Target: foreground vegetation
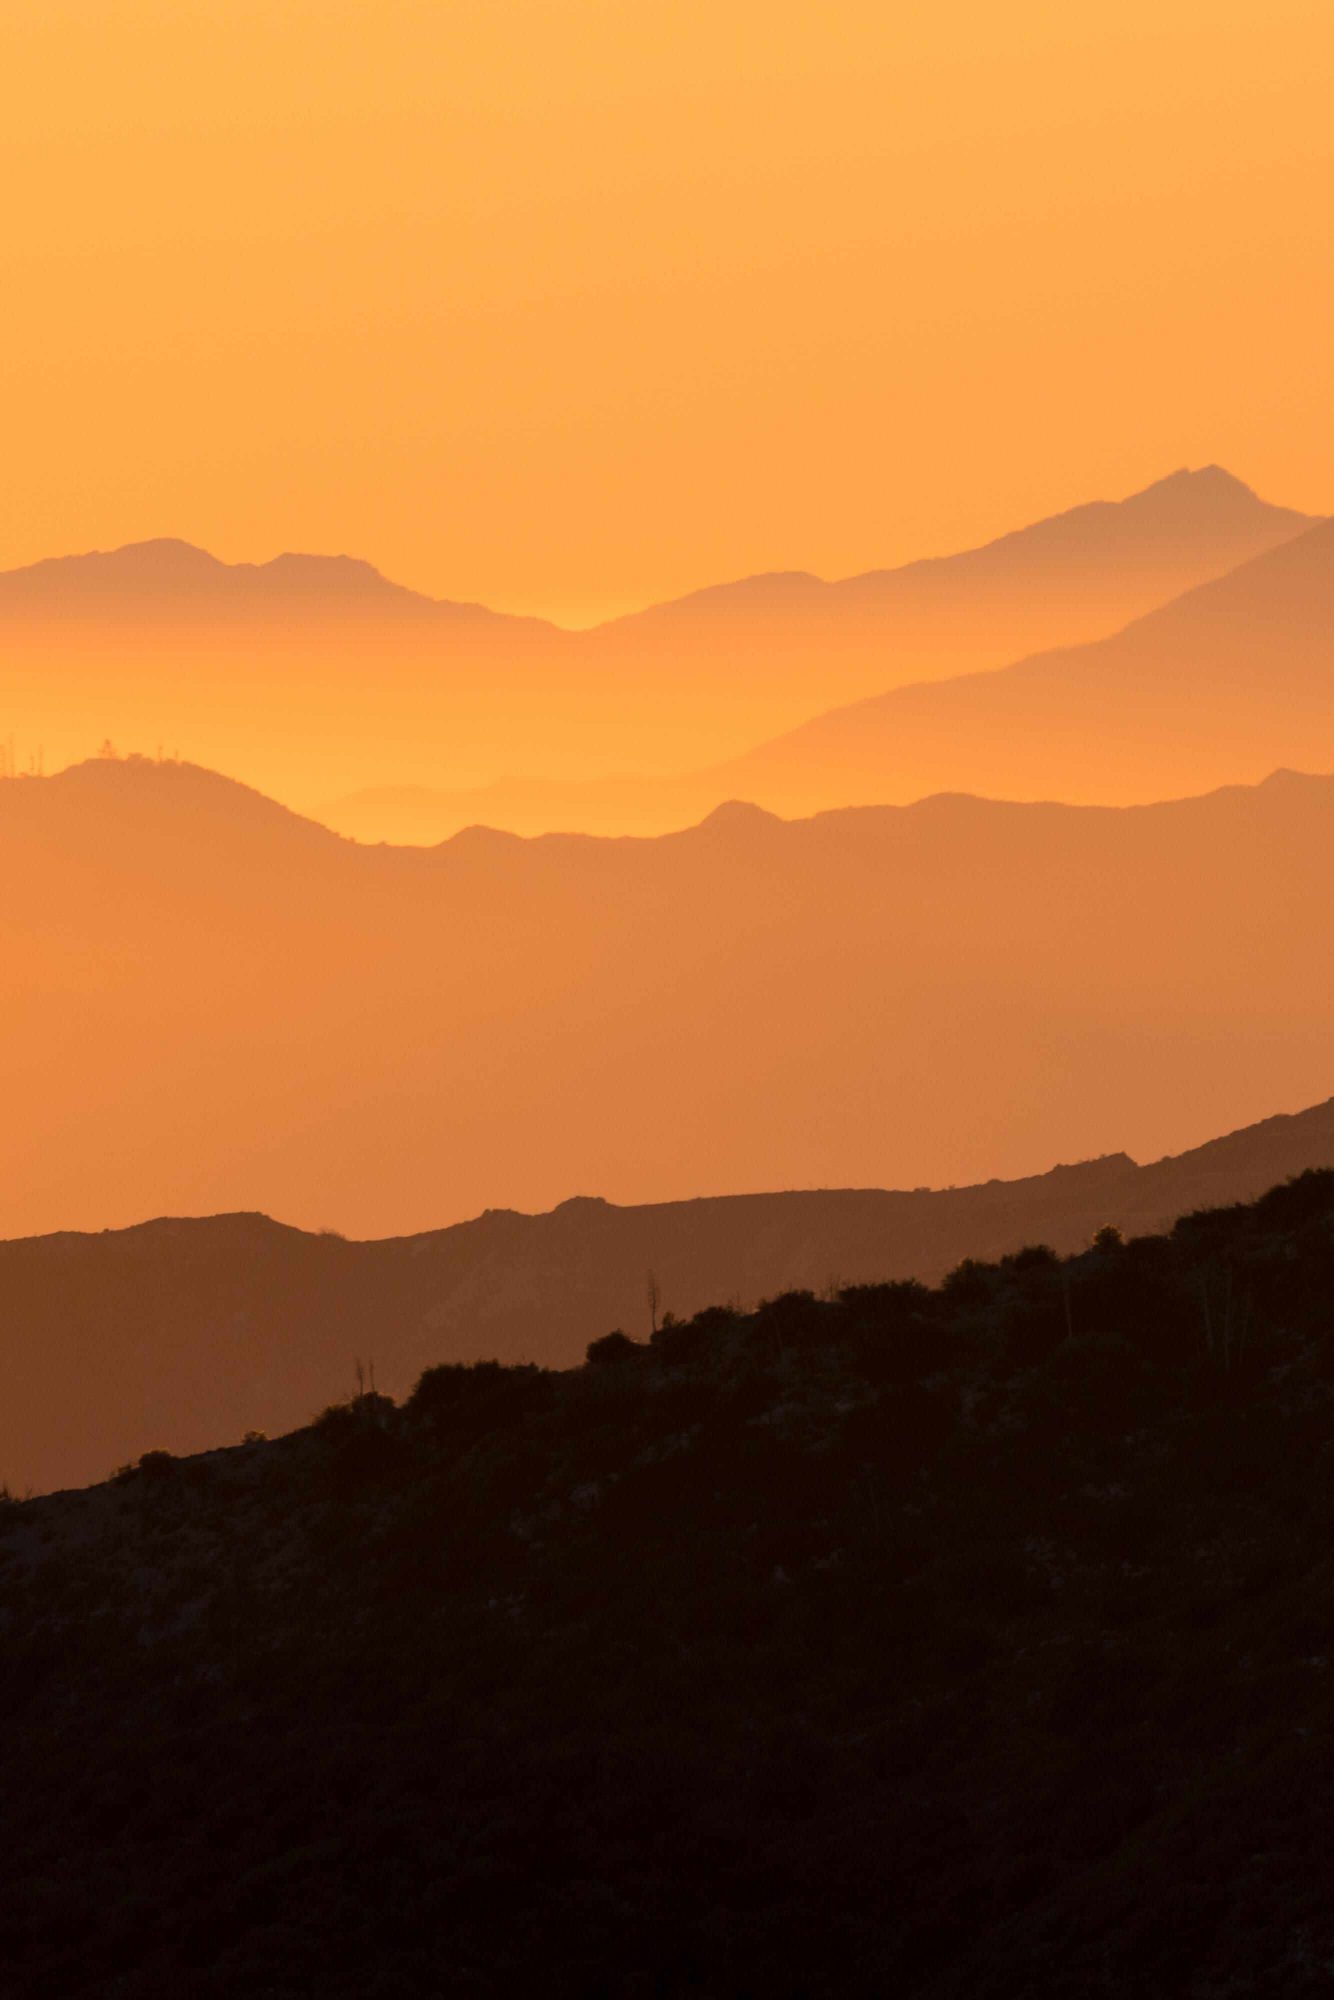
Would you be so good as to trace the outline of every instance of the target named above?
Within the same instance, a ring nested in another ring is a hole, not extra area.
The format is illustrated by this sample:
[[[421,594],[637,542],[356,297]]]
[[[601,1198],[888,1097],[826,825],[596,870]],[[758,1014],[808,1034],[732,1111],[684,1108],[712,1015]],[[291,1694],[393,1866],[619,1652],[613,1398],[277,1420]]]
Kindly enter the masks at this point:
[[[4,1992],[18,2000],[157,1996],[700,1995],[1292,1994],[1327,1988],[1334,1959],[1325,1863],[1334,1821],[1334,1173],[1309,1173],[1249,1206],[1186,1217],[1170,1235],[1124,1243],[1111,1231],[1067,1261],[1041,1249],[957,1270],[935,1291],[902,1282],[664,1323],[649,1345],[610,1335],[569,1373],[484,1365],[429,1370],[403,1408],[366,1394],[289,1437],[182,1460],[152,1453],[105,1486],[0,1510]]]

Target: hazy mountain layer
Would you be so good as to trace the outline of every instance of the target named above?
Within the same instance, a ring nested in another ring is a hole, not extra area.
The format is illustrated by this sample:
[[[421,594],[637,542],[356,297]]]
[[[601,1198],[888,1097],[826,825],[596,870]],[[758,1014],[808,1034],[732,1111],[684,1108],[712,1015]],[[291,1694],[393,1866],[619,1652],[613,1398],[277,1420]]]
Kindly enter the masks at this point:
[[[622,778],[581,784],[509,779],[470,793],[370,793],[330,817],[348,832],[427,839],[479,822],[527,833],[553,826],[590,831],[655,833],[690,824],[728,798],[743,798],[790,816],[856,804],[909,801],[944,788],[1019,799],[1057,798],[1085,803],[1139,803],[1228,783],[1253,783],[1281,763],[1334,768],[1334,523],[1320,525],[1094,643],[1037,654],[991,672],[898,688],[810,720],[794,731],[715,768],[654,782]]]
[[[101,762],[52,778],[0,785],[0,955],[23,974],[0,989],[0,1073],[9,1135],[0,1166],[0,1226],[6,1235],[131,1222],[152,1214],[262,1209],[287,1221],[375,1235],[429,1227],[493,1206],[543,1209],[579,1190],[630,1203],[769,1187],[950,1185],[1120,1149],[1149,1158],[1328,1094],[1334,879],[1334,780],[1289,776],[1196,800],[1131,810],[1003,805],[956,797],[784,823],[739,806],[684,834],[651,841],[465,834],[437,851],[361,849],[224,780],[182,766]]]
[[[1094,503],[958,556],[831,584],[805,576],[749,579],[579,635],[473,606],[433,601],[389,583],[365,562],[288,554],[264,565],[227,565],[179,541],[49,561],[0,577],[0,739],[16,736],[21,762],[42,746],[48,769],[89,754],[105,739],[142,752],[173,749],[304,805],[368,786],[474,786],[514,771],[563,779],[693,768],[742,751],[830,706],[904,682],[999,665],[1038,646],[1091,638],[1303,529],[1306,517],[1268,505],[1217,468],[1176,475],[1121,503]],[[377,836],[419,832],[398,807],[369,817],[364,804],[348,814],[348,829]]]
[[[1326,523],[1094,644],[1033,657],[997,674],[896,691],[820,719],[731,765],[718,781],[781,811],[810,811],[841,802],[904,799],[945,786],[1015,797],[1056,796],[1106,803],[1138,802],[1218,783],[1253,782],[1277,764],[1301,761],[1307,768],[1334,769],[1334,523]]]
[[[428,1364],[489,1358],[565,1367],[581,1359],[588,1341],[616,1327],[648,1336],[654,1284],[657,1315],[684,1319],[719,1299],[751,1305],[782,1292],[911,1277],[935,1282],[967,1256],[996,1257],[1039,1241],[1072,1252],[1110,1223],[1129,1233],[1158,1229],[1196,1207],[1242,1200],[1307,1167],[1334,1166],[1334,1100],[1293,1117],[1278,1117],[1147,1167],[1119,1154],[1024,1180],[943,1191],[820,1190],[717,1198],[633,1208],[577,1198],[542,1216],[503,1211],[429,1234],[369,1243],[304,1233],[251,1214],[157,1221],[124,1231],[46,1236],[0,1244],[0,1308],[10,1387],[0,1417],[0,1477],[16,1490],[83,1484],[150,1447],[195,1451],[257,1428],[272,1432],[295,1427],[352,1383],[354,1358],[374,1367],[379,1388],[401,1396]]]

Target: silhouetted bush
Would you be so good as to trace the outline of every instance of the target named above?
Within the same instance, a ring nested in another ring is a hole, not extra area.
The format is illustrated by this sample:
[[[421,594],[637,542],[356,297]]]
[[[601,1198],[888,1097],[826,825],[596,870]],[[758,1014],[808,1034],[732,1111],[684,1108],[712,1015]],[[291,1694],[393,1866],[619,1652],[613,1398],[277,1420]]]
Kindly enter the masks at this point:
[[[761,1303],[749,1320],[747,1328],[748,1339],[767,1345],[771,1344],[774,1352],[782,1354],[790,1347],[819,1345],[837,1336],[842,1324],[838,1309],[833,1303],[818,1299],[808,1290],[793,1290]]]
[[[996,1283],[997,1267],[984,1264],[972,1258],[966,1258],[944,1277],[940,1289],[942,1300],[952,1309],[975,1310],[989,1304]]]
[[[621,1363],[633,1360],[644,1353],[644,1348],[618,1329],[589,1342],[586,1353],[587,1362],[596,1366]]]
[[[860,1371],[874,1382],[906,1382],[943,1365],[954,1345],[936,1310],[936,1298],[927,1288],[913,1280],[849,1287],[838,1295],[844,1317],[845,1337],[852,1347]]]
[[[742,1315],[728,1307],[710,1307],[699,1312],[690,1321],[680,1322],[668,1317],[652,1336],[650,1343],[653,1353],[667,1366],[685,1365],[699,1360],[716,1349],[725,1338],[734,1333],[742,1321]]]
[[[424,1371],[405,1407],[408,1416],[442,1431],[463,1428],[479,1434],[543,1406],[549,1399],[551,1383],[548,1373],[532,1364],[504,1365],[493,1360],[467,1364],[441,1364]]]
[[[135,1461],[124,1463],[116,1468],[111,1476],[114,1483],[123,1484],[142,1481],[151,1486],[165,1486],[179,1479],[182,1462],[165,1450],[155,1449],[144,1453]]]
[[[1005,1256],[1000,1261],[1000,1270],[1025,1277],[1042,1272],[1050,1272],[1059,1268],[1061,1260],[1050,1246],[1045,1244],[1031,1244]]]
[[[367,1392],[327,1406],[314,1421],[311,1429],[319,1436],[336,1437],[370,1429],[383,1429],[393,1416],[395,1407],[392,1399],[376,1392]]]

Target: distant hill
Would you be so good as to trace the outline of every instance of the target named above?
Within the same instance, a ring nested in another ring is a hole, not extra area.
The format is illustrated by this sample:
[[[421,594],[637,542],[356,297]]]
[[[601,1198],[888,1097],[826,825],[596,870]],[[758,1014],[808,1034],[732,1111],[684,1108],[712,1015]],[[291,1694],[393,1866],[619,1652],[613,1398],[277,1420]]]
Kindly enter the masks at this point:
[[[351,557],[285,553],[266,563],[227,563],[180,539],[162,538],[115,549],[47,559],[0,575],[0,618],[78,622],[88,620],[124,621],[129,627],[178,626],[182,616],[253,622],[285,613],[336,618],[385,612],[402,618],[485,621],[520,626],[533,621],[506,619],[477,605],[432,600],[386,580],[371,564]]]
[[[265,564],[227,564],[179,540],[50,560],[0,575],[0,741],[15,735],[22,756],[44,746],[48,769],[86,755],[106,738],[128,751],[178,750],[303,806],[360,789],[474,787],[516,770],[555,780],[692,768],[737,754],[828,707],[902,682],[1001,664],[1038,646],[1088,639],[1302,530],[1307,517],[1265,503],[1217,468],[1179,474],[1123,502],[1087,505],[964,555],[830,584],[815,578],[749,579],[583,633],[412,593],[353,558],[287,554]],[[365,800],[333,815],[343,829],[374,838],[408,832],[403,801],[386,811]]]
[[[831,1300],[788,1294],[749,1316],[718,1305],[646,1342],[603,1341],[576,1370],[431,1367],[399,1408],[379,1393],[341,1402],[292,1436],[181,1458],[151,1451],[103,1486],[0,1506],[5,1998],[440,2000],[440,1995],[646,2000],[1070,2000],[1099,1994],[1282,1999],[1321,1993],[1334,1952],[1327,1859],[1334,1836],[1331,1539],[1334,1535],[1333,1174],[1323,1172],[1148,1238],[962,1265],[942,1287],[850,1287]]]
[[[437,850],[361,848],[224,779],[183,766],[106,762],[0,785],[0,958],[22,974],[0,985],[0,1230],[7,1236],[132,1222],[146,1215],[260,1209],[297,1224],[375,1236],[430,1227],[491,1207],[543,1210],[578,1188],[629,1204],[768,1187],[946,1185],[1025,1174],[1121,1148],[1149,1158],[1328,1095],[1334,887],[1334,779],[1288,775],[1198,799],[1134,809],[1007,805],[956,797],[787,822],[736,805],[683,834],[645,841],[465,833]]]
[[[783,815],[804,815],[852,804],[905,803],[940,790],[979,792],[991,797],[1116,804],[1141,803],[1228,783],[1252,783],[1282,763],[1334,768],[1334,523],[1321,523],[1211,583],[1200,585],[1103,639],[1031,655],[994,671],[899,687],[808,720],[795,730],[714,768],[659,780],[538,781],[513,779],[461,794],[368,794],[328,816],[349,833],[396,830],[398,838],[423,838],[477,820],[527,833],[542,827],[653,834],[690,824],[727,798],[747,799]]]
[[[1140,619],[1113,637],[1027,659],[996,674],[898,690],[820,718],[716,773],[715,788],[759,800],[775,810],[807,812],[847,801],[903,800],[944,786],[1010,797],[1058,796],[1103,803],[1141,802],[1208,785],[1254,781],[1269,768],[1301,758],[1311,767],[1334,767],[1334,522],[1324,524]]]
[[[590,1340],[616,1327],[647,1336],[651,1272],[661,1313],[684,1319],[716,1300],[753,1304],[782,1292],[910,1277],[936,1282],[966,1256],[996,1257],[1038,1241],[1073,1252],[1109,1223],[1131,1233],[1161,1229],[1192,1209],[1242,1200],[1309,1167],[1334,1166],[1334,1099],[1295,1116],[1281,1116],[1146,1167],[1120,1154],[1017,1181],[938,1191],[818,1190],[725,1197],[625,1208],[597,1199],[571,1199],[545,1215],[492,1211],[473,1221],[415,1236],[363,1243],[289,1229],[256,1214],[153,1221],[130,1229],[0,1242],[0,1333],[11,1383],[0,1418],[0,1477],[18,1490],[85,1483],[151,1446],[190,1451],[256,1429],[291,1429],[350,1386],[355,1357],[375,1365],[379,1387],[398,1396],[433,1362],[493,1358],[562,1367],[576,1363]]]
[[[773,622],[768,638],[777,644],[806,621],[829,619],[829,637],[835,637],[837,617],[858,611],[892,618],[908,652],[915,623],[920,619],[919,644],[937,661],[936,671],[962,672],[979,661],[1001,662],[1046,620],[1051,630],[1073,621],[1113,629],[1192,584],[1218,576],[1313,525],[1312,517],[1264,503],[1242,482],[1215,464],[1198,470],[1182,469],[1120,502],[1089,502],[964,552],[828,582],[803,572],[785,572],[719,585],[614,621],[600,630],[604,642],[634,634],[637,641],[716,632],[730,625],[745,633],[756,619]],[[947,669],[943,655],[951,643],[955,651]]]

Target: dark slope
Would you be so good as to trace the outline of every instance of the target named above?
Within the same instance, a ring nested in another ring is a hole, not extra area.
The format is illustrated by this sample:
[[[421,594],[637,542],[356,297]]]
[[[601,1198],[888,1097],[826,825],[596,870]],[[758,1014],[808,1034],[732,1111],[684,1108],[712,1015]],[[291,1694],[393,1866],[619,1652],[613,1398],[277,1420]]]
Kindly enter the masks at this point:
[[[436,1999],[441,1993],[662,2000],[745,1994],[756,2000],[1044,2000],[1098,1994],[1307,1996],[1326,1991],[1334,1941],[1325,1862],[1334,1833],[1332,1599],[1334,1176],[1324,1174],[1128,1245],[1108,1242],[1063,1266],[1045,1253],[961,1269],[939,1293],[893,1287],[779,1301],[750,1319],[715,1311],[572,1372],[434,1370],[402,1411],[369,1399],[279,1443],[144,1464],[114,1485],[8,1508],[0,1518],[0,1690],[6,1721],[0,1814],[8,1890],[0,1926],[6,2000]]]
[[[657,1281],[660,1311],[686,1317],[719,1298],[752,1304],[786,1290],[911,1277],[935,1282],[968,1254],[995,1257],[1036,1241],[1075,1251],[1103,1225],[1152,1230],[1203,1204],[1241,1200],[1306,1167],[1334,1166],[1334,1100],[1295,1116],[1274,1119],[1145,1168],[1119,1154],[1022,1181],[940,1191],[823,1190],[737,1196],[630,1208],[577,1198],[542,1216],[500,1211],[430,1234],[368,1243],[307,1234],[250,1214],[155,1222],[96,1235],[63,1234],[0,1244],[0,1333],[10,1386],[0,1418],[0,1474],[17,1490],[80,1484],[150,1447],[197,1451],[211,1441],[296,1425],[352,1381],[354,1357],[374,1364],[381,1387],[400,1395],[430,1361],[492,1358],[567,1367],[606,1330],[648,1331],[648,1274]]]

